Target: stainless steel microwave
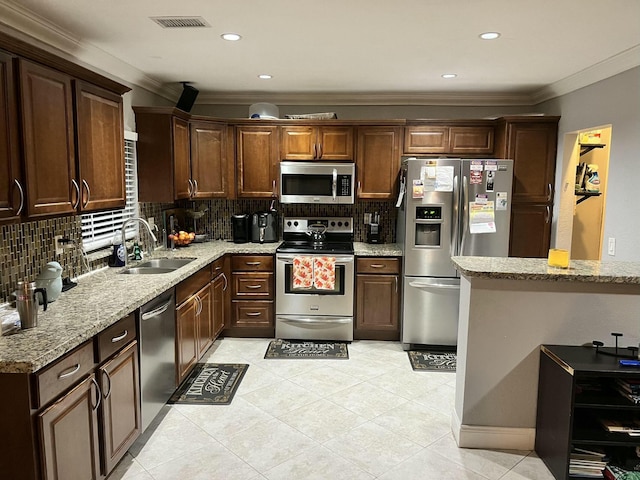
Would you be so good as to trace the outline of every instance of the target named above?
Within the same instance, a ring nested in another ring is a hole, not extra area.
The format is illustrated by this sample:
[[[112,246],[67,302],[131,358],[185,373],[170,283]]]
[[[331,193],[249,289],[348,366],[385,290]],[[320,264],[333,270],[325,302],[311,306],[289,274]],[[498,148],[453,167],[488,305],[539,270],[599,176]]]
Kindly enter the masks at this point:
[[[355,196],[355,163],[300,162],[282,161],[280,165],[280,203],[323,204],[354,204]]]

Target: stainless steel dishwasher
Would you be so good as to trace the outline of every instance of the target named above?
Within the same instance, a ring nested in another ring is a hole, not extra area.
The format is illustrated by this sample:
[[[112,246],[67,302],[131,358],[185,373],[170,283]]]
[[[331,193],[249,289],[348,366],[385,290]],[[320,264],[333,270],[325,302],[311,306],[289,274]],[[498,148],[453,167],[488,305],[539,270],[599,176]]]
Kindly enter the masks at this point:
[[[143,432],[147,428],[176,389],[175,326],[175,301],[173,289],[162,294],[140,308],[138,318],[140,336],[139,340],[140,350],[140,381],[142,407],[141,411]]]

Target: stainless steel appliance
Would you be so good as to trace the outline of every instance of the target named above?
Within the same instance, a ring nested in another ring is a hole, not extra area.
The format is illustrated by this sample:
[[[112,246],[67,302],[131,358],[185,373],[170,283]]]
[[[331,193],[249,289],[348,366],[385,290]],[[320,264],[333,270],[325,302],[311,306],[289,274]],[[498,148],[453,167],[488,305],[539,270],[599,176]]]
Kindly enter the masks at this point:
[[[273,243],[278,241],[277,225],[276,214],[273,212],[259,212],[253,214],[251,230],[252,242],[257,243]]]
[[[300,162],[282,161],[280,165],[280,203],[326,204],[353,204],[355,199],[354,189],[355,181],[355,163]]]
[[[251,241],[251,216],[248,214],[235,214],[231,216],[232,224],[232,230],[233,242],[239,244],[243,243],[247,243]]]
[[[18,312],[22,329],[32,328],[37,326],[37,319],[39,303],[43,304],[43,310],[47,310],[48,299],[47,298],[47,292],[45,288],[36,288],[36,282],[18,281],[14,295],[16,298],[16,308]],[[42,302],[35,297],[38,292],[42,295]]]
[[[144,431],[161,410],[176,389],[175,322],[175,298],[171,289],[140,308],[138,316],[138,323],[140,358],[140,374],[142,427]]]
[[[449,257],[459,255],[494,256],[508,256],[513,165],[511,160],[479,159],[440,159],[411,157],[403,159],[401,175],[401,198],[397,229],[397,241],[403,249],[404,258],[403,267],[402,340],[405,350],[413,344],[456,346],[457,340],[460,278]]]
[[[355,276],[353,241],[353,218],[318,218],[310,219],[302,218],[288,218],[284,219],[283,236],[284,242],[276,249],[276,337],[285,339],[353,341],[354,280]],[[310,275],[306,284],[298,280],[306,274]],[[330,272],[328,282],[324,276],[327,266]],[[302,264],[311,265],[311,270],[304,271]]]

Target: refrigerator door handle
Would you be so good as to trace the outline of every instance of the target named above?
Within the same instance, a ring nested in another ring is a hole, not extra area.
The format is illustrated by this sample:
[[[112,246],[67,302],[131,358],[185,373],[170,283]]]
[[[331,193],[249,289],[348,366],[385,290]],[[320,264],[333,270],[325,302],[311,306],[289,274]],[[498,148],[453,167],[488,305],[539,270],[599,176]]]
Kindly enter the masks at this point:
[[[450,252],[451,256],[457,255],[458,239],[459,231],[458,233],[459,213],[459,194],[458,177],[459,176],[455,175],[453,181],[453,200],[454,198],[453,207],[453,216],[452,220],[453,230],[451,238]]]
[[[463,219],[462,226],[462,231],[460,247],[459,255],[464,255],[464,248],[467,235],[468,225],[469,220],[468,203],[468,190],[467,177],[463,175],[462,188]]]

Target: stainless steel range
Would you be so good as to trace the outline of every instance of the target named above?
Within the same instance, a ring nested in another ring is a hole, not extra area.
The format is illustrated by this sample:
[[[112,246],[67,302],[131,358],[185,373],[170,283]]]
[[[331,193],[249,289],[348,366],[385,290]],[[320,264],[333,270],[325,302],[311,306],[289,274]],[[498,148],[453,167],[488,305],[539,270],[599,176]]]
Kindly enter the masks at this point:
[[[353,341],[354,280],[353,219],[349,217],[315,217],[311,218],[284,218],[283,243],[276,249],[276,338],[307,340],[324,340]]]

